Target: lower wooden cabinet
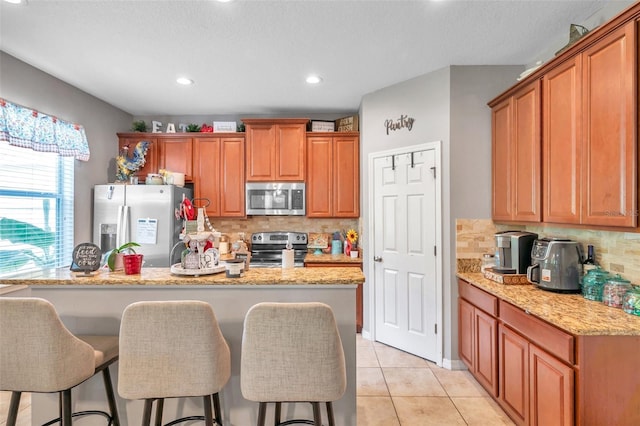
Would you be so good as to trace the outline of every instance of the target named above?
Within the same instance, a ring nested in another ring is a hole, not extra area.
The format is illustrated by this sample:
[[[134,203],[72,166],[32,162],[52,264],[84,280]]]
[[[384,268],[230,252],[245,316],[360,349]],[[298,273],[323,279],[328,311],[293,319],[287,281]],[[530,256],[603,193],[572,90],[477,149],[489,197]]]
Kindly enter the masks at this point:
[[[640,379],[637,356],[640,340],[639,335],[573,335],[464,280],[458,280],[459,356],[479,383],[484,386],[513,421],[519,425],[640,425],[640,394],[638,386]]]
[[[362,331],[363,323],[363,284],[358,284],[356,291],[356,332],[359,333]],[[331,263],[323,262],[306,262],[305,260],[304,267],[357,267],[362,269],[362,263],[347,263],[335,262]]]
[[[495,398],[498,394],[497,365],[497,318],[485,312],[466,300],[459,298],[459,353],[460,357],[480,384]],[[477,297],[491,299],[496,297],[484,293],[477,295],[471,294],[474,289],[464,289],[460,293],[473,300]],[[471,286],[463,281],[460,286]]]

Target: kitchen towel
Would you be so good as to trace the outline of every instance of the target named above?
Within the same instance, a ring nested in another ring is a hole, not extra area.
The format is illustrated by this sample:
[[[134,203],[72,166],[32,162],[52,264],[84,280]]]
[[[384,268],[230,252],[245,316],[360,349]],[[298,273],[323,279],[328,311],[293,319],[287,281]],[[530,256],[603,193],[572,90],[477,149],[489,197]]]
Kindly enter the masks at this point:
[[[285,269],[293,268],[294,266],[294,250],[292,249],[283,249],[282,252],[282,268]]]

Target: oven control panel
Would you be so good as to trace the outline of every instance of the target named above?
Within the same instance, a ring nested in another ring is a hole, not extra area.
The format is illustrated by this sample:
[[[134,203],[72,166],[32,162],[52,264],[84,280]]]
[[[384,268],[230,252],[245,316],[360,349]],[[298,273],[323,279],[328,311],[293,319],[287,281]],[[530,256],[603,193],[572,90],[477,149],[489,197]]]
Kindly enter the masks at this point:
[[[252,234],[251,239],[253,245],[267,244],[272,245],[276,245],[280,244],[286,246],[287,241],[295,245],[301,244],[306,245],[308,240],[307,234],[299,232],[287,232],[283,231],[281,232],[264,232]]]

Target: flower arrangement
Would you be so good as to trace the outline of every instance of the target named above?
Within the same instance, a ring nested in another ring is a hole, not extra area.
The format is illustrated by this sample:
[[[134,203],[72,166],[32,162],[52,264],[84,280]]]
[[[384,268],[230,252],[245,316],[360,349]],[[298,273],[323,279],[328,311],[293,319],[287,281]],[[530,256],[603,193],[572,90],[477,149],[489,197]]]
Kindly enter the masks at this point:
[[[349,229],[346,233],[346,237],[349,242],[351,243],[352,247],[356,247],[358,236],[357,232],[353,229]]]

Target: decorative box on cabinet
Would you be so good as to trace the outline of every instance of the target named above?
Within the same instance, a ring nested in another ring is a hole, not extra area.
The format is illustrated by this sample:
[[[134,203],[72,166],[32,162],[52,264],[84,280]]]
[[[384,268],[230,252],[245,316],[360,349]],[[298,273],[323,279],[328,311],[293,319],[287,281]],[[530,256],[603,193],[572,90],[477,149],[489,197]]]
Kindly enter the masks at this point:
[[[208,215],[214,217],[245,217],[245,181],[244,177],[245,145],[244,137],[234,134],[217,134],[213,136],[201,137],[194,138],[194,148],[193,161],[195,174],[194,187],[196,199],[207,199],[210,204],[205,208]],[[197,205],[203,204],[205,200],[197,200]]]
[[[315,133],[307,135],[307,160],[308,166],[307,189],[307,217],[359,217],[359,138],[357,133],[339,133],[319,134]]]
[[[305,170],[306,160],[306,127],[309,119],[242,119],[245,125],[246,133],[246,181],[304,181],[306,176]]]
[[[541,221],[540,205],[540,81],[535,81],[523,87],[511,96],[496,104],[490,104],[492,111],[492,189],[493,196],[492,215],[495,221],[513,221],[536,222]]]
[[[359,333],[362,331],[363,323],[363,284],[358,284],[356,291],[356,332]],[[333,263],[329,262],[316,262],[305,260],[304,267],[357,267],[362,269],[362,263],[347,263],[337,262]]]

